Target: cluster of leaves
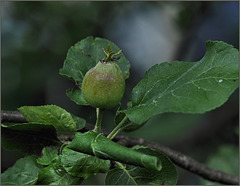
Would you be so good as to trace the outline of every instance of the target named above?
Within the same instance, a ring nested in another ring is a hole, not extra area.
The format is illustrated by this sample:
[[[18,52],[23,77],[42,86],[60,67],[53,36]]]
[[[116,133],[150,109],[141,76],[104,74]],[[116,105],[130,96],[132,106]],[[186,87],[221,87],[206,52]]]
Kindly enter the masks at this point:
[[[2,141],[3,147],[21,151],[28,156],[17,161],[15,165],[2,174],[2,184],[47,184],[62,185],[79,184],[91,174],[107,173],[105,184],[176,184],[178,177],[176,168],[168,157],[161,153],[147,147],[139,146],[128,148],[119,145],[102,135],[95,134],[91,131],[83,134],[78,131],[85,127],[86,121],[69,113],[60,107],[53,105],[35,107],[31,106],[25,106],[18,109],[29,123],[14,124],[10,125],[2,124]],[[175,61],[171,63],[166,62],[154,65],[145,74],[143,78],[132,91],[132,97],[125,110],[119,108],[116,114],[115,123],[118,124],[124,121],[121,129],[128,131],[133,131],[138,129],[142,126],[152,117],[160,113],[169,112],[196,113],[204,113],[222,105],[238,86],[239,72],[238,64],[239,54],[237,49],[221,41],[208,41],[206,45],[207,49],[205,56],[198,62],[189,62]],[[110,41],[100,38],[87,37],[70,48],[63,66],[59,73],[75,82],[79,89],[68,89],[66,95],[78,105],[88,105],[81,92],[81,86],[83,78],[87,71],[95,66],[97,62],[103,59],[104,55],[101,48],[106,48],[109,43],[113,51],[119,51],[118,47]],[[118,64],[126,80],[129,76],[130,63],[121,52]],[[66,144],[60,137],[64,136],[74,136],[74,140]],[[110,160],[114,162],[112,167]]]
[[[121,184],[133,182],[137,184],[150,183],[163,183],[176,184],[177,180],[177,172],[175,167],[169,159],[163,154],[146,147],[134,147],[134,152],[138,151],[144,153],[144,158],[148,155],[153,155],[158,158],[164,167],[161,171],[148,169],[143,167],[126,164],[127,157],[131,157],[132,150],[123,157],[113,157],[113,149],[115,149],[116,154],[124,148],[128,153],[128,148],[121,146],[102,136],[105,139],[95,140],[88,140],[89,135],[86,132],[87,139],[77,137],[85,134],[76,131],[83,129],[85,125],[86,121],[76,116],[72,115],[63,109],[55,105],[48,105],[44,106],[23,106],[18,109],[25,117],[28,123],[5,125],[2,124],[2,145],[7,149],[16,149],[26,154],[26,157],[19,159],[14,166],[10,168],[2,174],[2,185],[32,185],[36,184],[47,185],[69,185],[80,184],[83,180],[88,178],[92,174],[103,173],[107,173],[106,184]],[[111,164],[109,160],[98,158],[99,154],[104,154],[108,157],[112,156],[113,161],[119,158],[120,162],[116,161],[116,168],[110,170]],[[67,145],[60,137],[75,134],[74,140]],[[87,153],[89,147],[93,145],[94,141],[95,154]],[[116,173],[124,176],[116,180]],[[111,143],[110,147],[106,142]],[[84,139],[86,142],[82,143]],[[84,148],[81,150],[77,149]]]

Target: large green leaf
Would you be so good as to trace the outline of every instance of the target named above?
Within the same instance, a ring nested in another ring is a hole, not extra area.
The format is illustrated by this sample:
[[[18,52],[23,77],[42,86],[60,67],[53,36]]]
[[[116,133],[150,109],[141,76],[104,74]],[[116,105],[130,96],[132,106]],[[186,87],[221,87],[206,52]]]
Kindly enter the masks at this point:
[[[54,126],[56,129],[58,134],[74,134],[76,131],[76,124],[70,113],[60,107],[59,107],[55,105],[46,105],[42,106],[24,106],[17,109],[23,114],[23,115],[25,119],[29,122],[50,125]]]
[[[38,181],[37,179],[37,184],[44,185],[80,185],[83,179],[82,178],[74,177],[68,174],[62,166],[60,157],[59,157],[55,159],[54,159],[52,163],[49,166],[39,170]]]
[[[146,147],[140,146],[135,146],[134,149],[140,152],[150,155],[157,156],[162,162],[162,164],[163,168],[159,171],[146,169],[147,168],[142,168],[130,165],[123,164],[118,162],[116,162],[118,168],[115,168],[108,172],[108,173],[105,180],[105,184],[110,185],[173,185],[177,184],[178,176],[178,174],[176,168],[169,158],[163,154],[152,149]]]
[[[73,176],[81,177],[85,179],[92,174],[95,174],[100,172],[102,173],[106,173],[110,168],[110,161],[108,160],[104,160],[97,158],[97,157],[85,154],[66,148],[64,148],[62,152],[61,159],[62,165],[64,168],[68,173],[69,174]]]
[[[160,113],[169,112],[196,113],[204,113],[222,105],[238,86],[239,74],[239,51],[229,44],[219,41],[207,41],[206,46],[207,51],[205,55],[199,62],[187,62],[177,61],[170,63],[165,62],[160,64],[157,64],[150,68],[145,74],[143,78],[137,86],[133,89],[132,96],[132,107],[124,111],[132,122],[137,124],[141,124],[143,123],[153,116]]]
[[[26,123],[23,123],[19,124],[14,124],[9,126],[5,125],[2,125],[1,131],[2,147],[3,147],[9,150],[18,150],[21,152],[31,154],[35,154],[40,155],[42,150],[42,148],[53,145],[57,145],[61,144],[57,137],[56,131],[54,127],[50,125],[40,124]]]
[[[26,157],[19,159],[13,166],[9,168],[2,174],[1,175],[1,185],[32,185],[36,184],[38,177],[38,172],[39,168],[36,163],[36,159],[32,156],[26,156]]]
[[[109,43],[114,53],[120,50],[113,42],[103,38],[97,38],[99,37],[94,38],[91,36],[80,41],[73,46],[68,50],[67,56],[64,62],[63,68],[59,69],[59,74],[71,79],[77,84],[80,89],[81,87],[82,81],[87,71],[94,67],[97,63],[105,57],[105,55],[102,48],[106,49]],[[88,105],[84,99],[81,94],[81,90],[67,90],[67,96],[73,101],[80,105]],[[129,62],[122,53],[118,55],[120,58],[117,63],[122,71],[126,80],[129,76],[129,70],[130,66]]]
[[[58,157],[58,147],[54,146],[51,146],[43,148],[42,152],[42,156],[41,157],[37,159],[37,163],[41,164],[42,165],[49,165],[54,159]]]

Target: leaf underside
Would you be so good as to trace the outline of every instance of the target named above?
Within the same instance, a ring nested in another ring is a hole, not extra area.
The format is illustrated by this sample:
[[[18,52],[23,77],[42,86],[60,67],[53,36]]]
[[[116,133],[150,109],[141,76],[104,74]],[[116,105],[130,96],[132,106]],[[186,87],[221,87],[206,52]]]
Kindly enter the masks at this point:
[[[35,154],[40,155],[42,150],[42,148],[53,145],[57,145],[61,144],[57,137],[56,131],[54,127],[50,125],[40,124],[26,123],[22,123],[20,124],[16,124],[9,126],[4,126],[2,125],[1,131],[2,147],[9,150],[17,150],[25,154]]]

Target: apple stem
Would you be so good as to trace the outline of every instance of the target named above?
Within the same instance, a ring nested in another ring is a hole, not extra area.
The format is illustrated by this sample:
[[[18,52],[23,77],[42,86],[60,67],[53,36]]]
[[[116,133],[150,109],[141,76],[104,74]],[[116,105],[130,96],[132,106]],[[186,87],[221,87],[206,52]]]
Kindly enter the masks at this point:
[[[95,127],[93,131],[97,133],[100,133],[101,131],[101,123],[103,115],[104,110],[100,108],[96,108],[97,119],[96,122]]]
[[[112,52],[112,50],[110,44],[108,44],[107,49],[107,51],[103,50],[105,49],[103,47],[102,49],[106,56],[104,59],[105,62],[114,61],[115,60],[114,56],[118,55],[123,51],[121,50],[116,53]]]

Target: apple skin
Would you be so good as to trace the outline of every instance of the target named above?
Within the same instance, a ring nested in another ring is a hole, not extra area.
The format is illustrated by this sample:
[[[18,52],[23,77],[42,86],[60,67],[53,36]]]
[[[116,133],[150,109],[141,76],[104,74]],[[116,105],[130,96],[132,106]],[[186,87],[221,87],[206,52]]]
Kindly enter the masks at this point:
[[[83,96],[88,103],[90,105],[93,107],[105,109],[109,109],[115,107],[120,101],[124,93],[125,89],[125,79],[120,68],[119,67],[115,62],[98,62],[95,67],[91,68],[86,74],[83,79],[82,86],[81,88]]]

